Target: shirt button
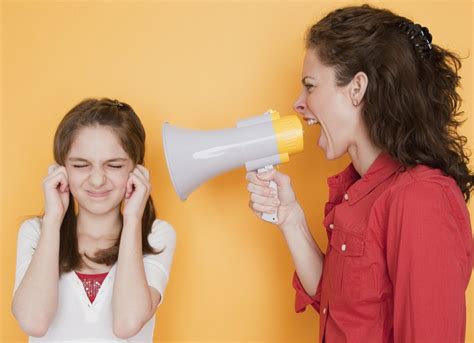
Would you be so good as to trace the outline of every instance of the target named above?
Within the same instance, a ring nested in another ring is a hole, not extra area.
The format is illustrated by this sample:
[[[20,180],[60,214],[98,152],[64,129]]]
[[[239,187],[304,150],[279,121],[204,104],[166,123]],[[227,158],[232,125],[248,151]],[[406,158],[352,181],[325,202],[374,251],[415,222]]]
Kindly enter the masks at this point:
[[[341,249],[344,253],[345,252],[347,247],[346,244],[342,244]]]
[[[333,230],[334,228],[334,224],[329,224],[329,229]]]
[[[348,193],[346,193],[344,194],[344,198],[347,202],[349,200],[349,196]]]
[[[323,310],[323,314],[326,314],[327,311],[326,306]]]

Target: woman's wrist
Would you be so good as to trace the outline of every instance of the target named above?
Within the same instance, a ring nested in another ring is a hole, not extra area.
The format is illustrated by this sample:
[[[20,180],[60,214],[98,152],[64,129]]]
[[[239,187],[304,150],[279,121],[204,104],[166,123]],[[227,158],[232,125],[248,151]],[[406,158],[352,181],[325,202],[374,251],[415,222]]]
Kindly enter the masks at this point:
[[[292,205],[293,207],[289,212],[288,216],[285,220],[279,227],[283,234],[285,235],[292,232],[293,231],[298,227],[302,227],[306,225],[306,219],[303,211],[301,207],[298,202],[295,201],[294,205]]]

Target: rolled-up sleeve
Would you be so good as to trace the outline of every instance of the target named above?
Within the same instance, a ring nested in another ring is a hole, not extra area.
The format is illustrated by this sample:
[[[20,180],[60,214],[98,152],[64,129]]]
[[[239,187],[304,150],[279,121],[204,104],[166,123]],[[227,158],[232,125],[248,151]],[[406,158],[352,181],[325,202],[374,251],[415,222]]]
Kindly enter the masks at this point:
[[[295,311],[299,313],[304,312],[307,306],[310,305],[318,312],[320,312],[321,295],[321,291],[322,277],[321,278],[314,296],[310,296],[304,289],[298,276],[296,271],[293,276],[293,286],[296,291],[295,302]]]
[[[472,251],[469,215],[464,208],[461,193],[448,187],[431,182],[416,182],[393,194],[387,219],[387,248],[386,253],[388,273],[393,285],[394,309],[394,342],[464,342],[466,319],[465,293],[471,273],[470,263]]]

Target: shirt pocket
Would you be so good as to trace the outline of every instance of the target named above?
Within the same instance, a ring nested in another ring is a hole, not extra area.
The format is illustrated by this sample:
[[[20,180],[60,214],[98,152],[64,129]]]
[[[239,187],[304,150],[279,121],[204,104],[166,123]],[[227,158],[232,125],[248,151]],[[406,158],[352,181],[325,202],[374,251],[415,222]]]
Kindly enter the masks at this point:
[[[339,227],[335,227],[332,233],[330,243],[331,251],[328,269],[330,276],[331,289],[334,293],[350,297],[352,299],[360,299],[361,295],[361,288],[363,284],[364,274],[362,266],[362,261],[365,251],[365,238],[346,231],[341,230]]]

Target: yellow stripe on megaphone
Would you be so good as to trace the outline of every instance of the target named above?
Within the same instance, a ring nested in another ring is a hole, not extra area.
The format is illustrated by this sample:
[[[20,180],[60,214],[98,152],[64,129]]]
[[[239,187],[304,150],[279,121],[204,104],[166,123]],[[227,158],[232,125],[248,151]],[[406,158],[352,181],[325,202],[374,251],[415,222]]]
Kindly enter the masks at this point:
[[[280,154],[289,153],[287,154],[292,154],[303,151],[304,147],[303,138],[303,130],[302,125],[300,121],[296,115],[291,115],[285,116],[280,118],[278,114],[278,118],[273,120],[272,121],[273,126],[277,140],[278,150]]]

